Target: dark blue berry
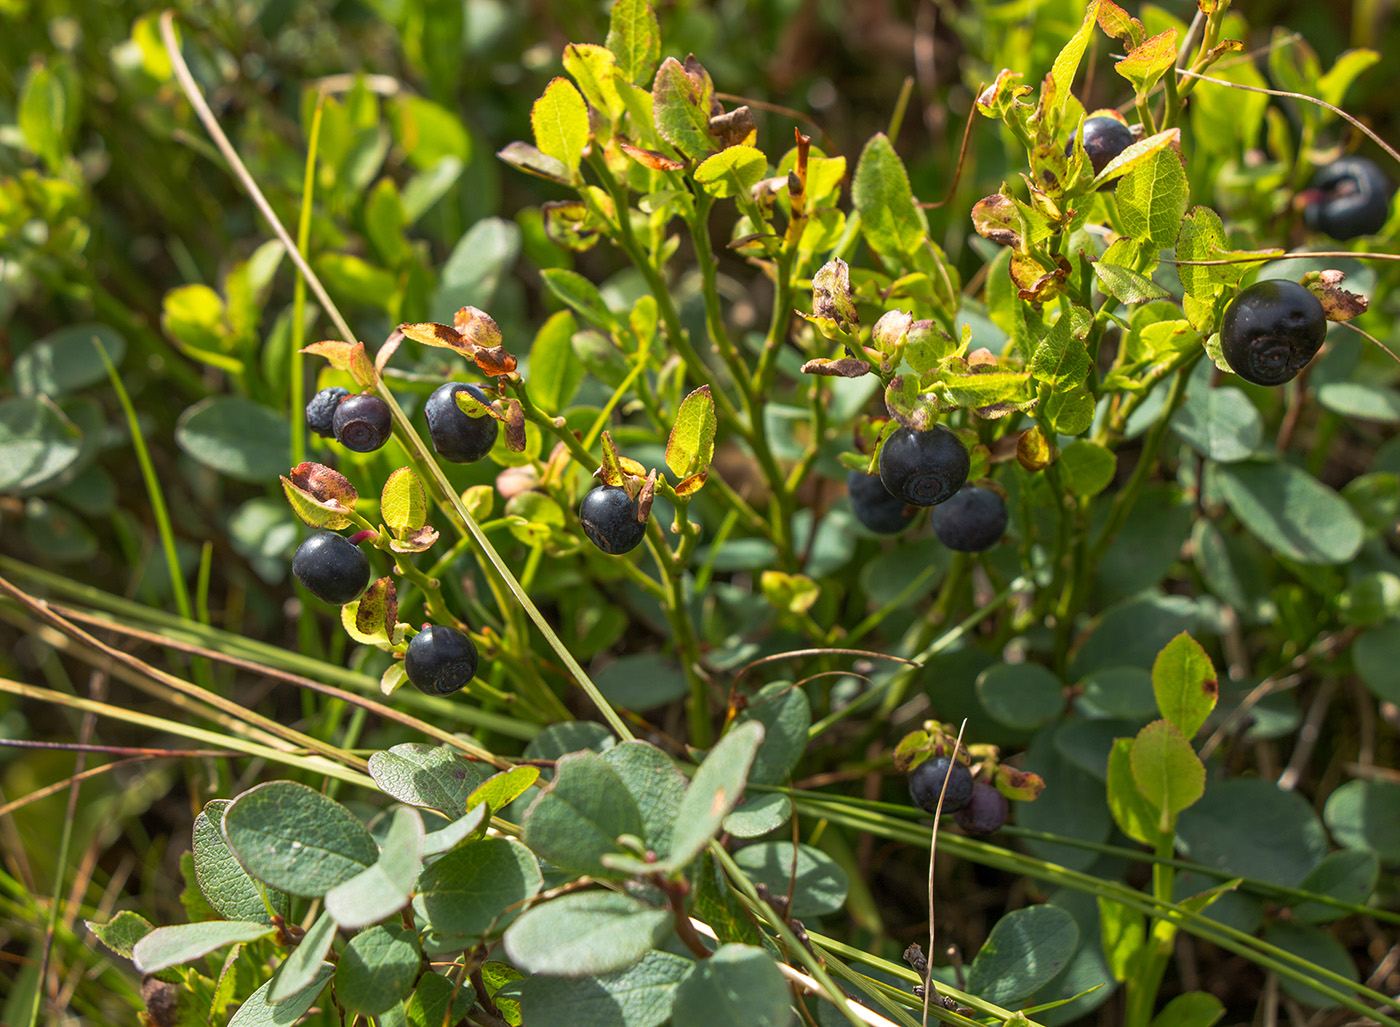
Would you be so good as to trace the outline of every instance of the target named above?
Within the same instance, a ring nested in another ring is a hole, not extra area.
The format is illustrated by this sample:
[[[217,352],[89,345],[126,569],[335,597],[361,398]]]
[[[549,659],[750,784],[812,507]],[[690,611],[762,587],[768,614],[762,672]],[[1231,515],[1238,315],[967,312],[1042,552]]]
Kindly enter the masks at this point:
[[[334,437],[333,417],[336,409],[340,402],[349,395],[349,391],[343,387],[333,386],[321,390],[315,394],[305,407],[306,424],[313,432],[326,438]]]
[[[1340,241],[1378,233],[1389,218],[1392,196],[1391,184],[1378,164],[1366,157],[1352,156],[1334,161],[1316,174],[1305,194],[1308,200],[1304,207],[1304,219],[1308,226]]]
[[[1005,503],[1000,494],[989,488],[966,485],[952,497],[934,509],[931,517],[934,534],[947,548],[962,552],[979,552],[994,546],[1004,535],[1008,522],[1008,514]]]
[[[1250,383],[1267,386],[1281,385],[1294,378],[1318,352],[1326,336],[1327,322],[1321,303],[1311,291],[1292,281],[1271,279],[1257,282],[1241,291],[1225,310],[1220,331],[1221,348],[1226,361],[1235,373]]]
[[[1121,121],[1109,116],[1098,116],[1085,119],[1083,126],[1083,146],[1095,175],[1101,173],[1108,164],[1135,141],[1131,129]],[[1066,155],[1072,155],[1074,142],[1072,138],[1066,149]]]
[[[917,510],[891,495],[877,476],[853,470],[848,473],[847,482],[852,511],[858,520],[870,531],[881,534],[894,534],[904,529],[916,516]]]
[[[292,558],[292,574],[317,598],[331,605],[342,606],[358,598],[368,586],[370,578],[370,566],[367,558],[360,548],[341,535],[331,531],[320,531],[302,542]]]
[[[439,696],[448,695],[462,688],[474,678],[478,664],[478,652],[470,637],[455,628],[441,625],[429,625],[418,632],[410,641],[405,654],[404,668],[409,681],[422,692]]]
[[[392,416],[388,404],[376,395],[365,393],[346,397],[336,406],[333,419],[333,427],[336,440],[347,448],[357,452],[370,452],[381,448],[392,435]]]
[[[940,794],[943,794],[942,813],[956,813],[968,803],[973,791],[973,780],[969,769],[961,763],[955,763],[950,757],[937,757],[927,759],[914,768],[909,777],[909,793],[914,804],[927,812],[937,812]],[[946,795],[944,791],[945,778],[947,782]]]
[[[446,460],[458,463],[470,463],[478,461],[490,451],[498,435],[498,426],[494,418],[487,416],[472,418],[458,406],[454,396],[465,391],[482,404],[490,402],[485,393],[477,385],[457,382],[448,382],[437,388],[428,399],[424,408],[430,439],[437,454]]]
[[[631,551],[643,540],[647,523],[638,519],[638,504],[623,488],[603,485],[592,489],[584,498],[579,509],[579,518],[584,531],[591,542],[604,553],[618,555]]]
[[[985,836],[996,832],[1006,823],[1009,812],[1009,802],[995,786],[977,780],[973,785],[968,804],[955,814],[955,822],[968,834]]]
[[[891,495],[905,503],[916,506],[933,506],[950,498],[966,481],[970,468],[970,455],[962,442],[951,430],[936,424],[930,431],[916,432],[902,426],[888,437],[881,448],[878,465],[880,481]]]

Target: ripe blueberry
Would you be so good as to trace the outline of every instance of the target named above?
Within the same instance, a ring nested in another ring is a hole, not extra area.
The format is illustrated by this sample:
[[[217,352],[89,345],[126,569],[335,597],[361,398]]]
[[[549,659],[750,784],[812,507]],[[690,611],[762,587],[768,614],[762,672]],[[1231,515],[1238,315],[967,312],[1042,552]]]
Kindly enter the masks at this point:
[[[321,390],[308,402],[305,409],[306,423],[313,432],[324,437],[334,437],[333,417],[336,409],[340,402],[349,395],[349,390],[334,385]]]
[[[1309,290],[1294,282],[1283,280],[1262,280],[1242,290],[1227,307],[1221,323],[1220,340],[1225,360],[1236,374],[1250,383],[1267,386],[1281,385],[1293,379],[1318,352],[1326,336],[1327,320],[1320,301]]]
[[[962,552],[978,552],[993,547],[1004,535],[1008,522],[1008,514],[1005,503],[1000,494],[989,488],[966,485],[952,497],[934,509],[931,517],[934,534],[947,548]]]
[[[933,506],[950,498],[966,481],[970,468],[970,456],[962,441],[950,430],[937,424],[929,431],[915,432],[901,426],[882,445],[878,463],[880,481],[891,495],[905,503],[917,506]]]
[[[945,777],[947,781],[946,794],[943,794],[943,813],[956,813],[968,803],[973,791],[973,781],[970,770],[961,763],[956,763],[949,757],[928,758],[913,769],[908,782],[911,799],[915,805],[927,812],[937,812],[940,795],[944,792]]]
[[[1340,241],[1378,233],[1389,218],[1392,195],[1391,186],[1381,168],[1367,157],[1351,156],[1336,160],[1318,172],[1302,196],[1305,202],[1303,214],[1307,225]]]
[[[638,504],[623,488],[602,485],[592,489],[584,498],[579,509],[579,518],[584,531],[591,542],[604,553],[618,555],[631,551],[641,542],[646,530],[646,521],[638,521]]]
[[[381,448],[390,438],[392,430],[391,411],[386,402],[376,395],[365,393],[346,397],[336,406],[333,419],[334,438],[347,448],[357,452],[370,452]]]
[[[368,586],[370,577],[370,563],[360,548],[341,535],[331,531],[320,531],[301,543],[293,556],[292,573],[316,598],[331,605],[342,606],[358,598]]]
[[[474,678],[478,664],[478,653],[474,644],[467,635],[452,627],[440,625],[429,625],[420,630],[410,641],[405,655],[404,668],[409,681],[422,692],[432,695],[444,696],[457,691]]]
[[[858,520],[870,531],[881,534],[894,534],[906,527],[916,515],[917,511],[889,493],[878,477],[856,470],[851,470],[847,477],[847,486],[849,491],[852,511]]]
[[[995,786],[982,781],[975,781],[967,805],[956,813],[955,821],[963,830],[972,835],[985,836],[997,832],[1007,821],[1009,810],[1009,802]]]
[[[428,399],[424,408],[430,439],[437,454],[448,461],[459,463],[477,462],[489,452],[498,435],[498,426],[494,418],[487,416],[473,418],[460,409],[454,397],[461,392],[466,392],[483,404],[490,402],[485,393],[476,385],[449,381],[437,388]]]
[[[1083,126],[1083,145],[1095,175],[1101,173],[1106,166],[1135,140],[1129,127],[1118,119],[1108,116],[1098,116],[1085,119]],[[1074,143],[1072,138],[1066,149],[1066,155],[1072,155]]]

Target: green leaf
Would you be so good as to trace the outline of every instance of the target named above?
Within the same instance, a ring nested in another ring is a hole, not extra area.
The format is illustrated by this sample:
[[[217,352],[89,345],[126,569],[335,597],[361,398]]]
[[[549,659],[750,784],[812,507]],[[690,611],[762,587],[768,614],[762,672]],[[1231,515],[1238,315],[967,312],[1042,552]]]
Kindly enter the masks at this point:
[[[1348,849],[1365,849],[1373,851],[1386,863],[1400,862],[1400,784],[1388,781],[1353,780],[1342,785],[1329,796],[1324,810],[1325,821],[1335,840]]]
[[[99,924],[85,920],[86,926],[102,944],[123,958],[131,958],[135,944],[143,937],[154,929],[152,924],[133,911],[126,910],[118,913],[105,923]]]
[[[1400,398],[1393,389],[1374,384],[1357,382],[1328,382],[1317,390],[1317,400],[1322,406],[1346,417],[1373,421],[1386,424],[1400,423]]]
[[[186,409],[177,422],[174,438],[182,450],[198,462],[229,477],[248,482],[263,483],[275,482],[291,463],[290,447],[286,421],[274,411],[250,400],[234,396],[211,396]]]
[[[707,71],[692,57],[687,57],[684,65],[673,57],[667,57],[657,70],[652,91],[654,123],[658,134],[687,157],[698,159],[718,149],[709,129],[710,110],[714,92],[712,81]]]
[[[1101,932],[1101,944],[1106,962],[1114,978],[1121,981],[1130,980],[1134,973],[1136,960],[1146,940],[1146,917],[1144,913],[1100,896],[1097,900]]]
[[[612,332],[619,328],[618,318],[608,307],[600,291],[589,281],[578,273],[564,269],[548,268],[541,270],[540,275],[549,291],[579,314],[586,321],[607,332]]]
[[[1126,304],[1140,303],[1170,297],[1169,291],[1157,284],[1148,277],[1130,268],[1120,266],[1097,260],[1093,265],[1094,274],[1103,292]]]
[[[762,725],[764,734],[748,776],[749,782],[761,784],[780,784],[785,782],[808,745],[808,730],[811,724],[811,704],[805,691],[788,681],[775,681],[765,685],[750,698],[744,711],[740,716],[740,723],[755,721]]]
[[[40,393],[53,397],[76,391],[106,380],[105,366],[95,356],[93,338],[98,337],[114,366],[120,366],[126,350],[126,339],[113,328],[98,323],[79,323],[62,328],[50,333],[26,348],[14,361],[13,371],[15,388],[22,396],[32,396]]]
[[[1116,740],[1109,756],[1107,771],[1107,802],[1115,822],[1123,833],[1141,843],[1155,847],[1160,837],[1158,814],[1139,789],[1133,777],[1131,767],[1131,754],[1133,739],[1121,738]]]
[[[1175,144],[1179,144],[1180,130],[1174,128],[1137,141],[1126,148],[1106,165],[1093,180],[1096,189],[1114,179],[1118,178],[1143,165],[1151,163],[1157,155]],[[1134,230],[1126,233],[1141,242],[1143,234]],[[1139,184],[1139,191],[1152,180],[1150,175],[1148,181]],[[1134,203],[1141,202],[1141,196],[1135,194]]]
[[[1304,564],[1324,565],[1345,563],[1355,556],[1364,541],[1364,526],[1348,504],[1337,493],[1302,470],[1289,464],[1252,462],[1215,467],[1215,480],[1221,494],[1234,514],[1253,535],[1279,555]]]
[[[688,782],[670,758],[653,744],[639,741],[629,741],[618,744],[603,754],[603,758],[616,772],[634,799],[643,819],[644,827],[643,840],[649,849],[658,853],[670,851],[673,826]]]
[[[852,186],[852,202],[861,219],[862,230],[869,247],[883,257],[907,259],[928,235],[927,219],[914,202],[907,172],[890,141],[882,132],[872,137],[861,152]]]
[[[1353,982],[1359,982],[1356,964],[1349,950],[1330,934],[1319,927],[1280,921],[1269,924],[1264,935],[1265,941],[1299,957],[1313,966],[1330,970]],[[1280,977],[1279,983],[1285,993],[1304,1005],[1315,1008],[1332,1008],[1336,1006],[1336,1000],[1290,978]],[[1334,982],[1327,982],[1334,990],[1339,986]]]
[[[1053,392],[1044,404],[1044,411],[1052,429],[1060,435],[1077,436],[1088,430],[1093,421],[1095,407],[1093,396],[1081,385],[1070,390]]]
[[[1042,341],[1035,347],[1030,365],[1030,371],[1035,380],[1054,386],[1077,386],[1085,380],[1090,369],[1090,360],[1084,342],[1072,334],[1072,317],[1062,316],[1049,328]]]
[[[61,170],[66,144],[64,130],[68,100],[61,78],[41,62],[32,65],[20,95],[17,114],[18,125],[26,147],[41,158],[52,173]]]
[[[1357,638],[1352,649],[1352,659],[1357,675],[1372,693],[1381,700],[1400,704],[1400,675],[1396,675],[1396,668],[1400,666],[1400,622],[1392,619],[1362,632]]]
[[[694,961],[662,951],[651,951],[636,966],[591,978],[576,979],[535,975],[527,980],[520,999],[524,1023],[569,1024],[573,1027],[659,1027],[671,1017],[677,987],[695,967]]]
[[[1299,883],[1299,889],[1357,905],[1366,905],[1377,887],[1380,871],[1380,856],[1371,848],[1347,848],[1330,853]],[[1298,920],[1308,923],[1326,923],[1348,915],[1346,910],[1326,903],[1295,900],[1291,911]]]
[[[766,834],[787,823],[791,818],[794,811],[789,797],[779,792],[756,793],[749,792],[722,822],[723,830],[736,838],[756,838]]]
[[[276,970],[267,993],[268,1003],[274,1005],[291,999],[315,982],[322,972],[325,957],[332,947],[337,931],[336,920],[323,911]]]
[[[718,1024],[742,1024],[746,1027],[788,1027],[792,1020],[788,987],[772,956],[762,949],[742,944],[722,945],[709,959],[698,962],[691,974],[682,981],[676,992],[672,1027],[714,1027]]]
[[[969,969],[967,980],[968,991],[989,1002],[1004,1006],[1014,1004],[1027,997],[1062,971],[1075,953],[1079,942],[1079,932],[1073,917],[1064,910],[1052,905],[1036,905],[1013,911],[997,921]]]
[[[835,913],[844,906],[849,890],[847,874],[833,858],[814,846],[803,844],[794,847],[792,841],[770,841],[751,844],[734,853],[734,861],[754,882],[766,885],[777,896],[791,896],[790,914],[802,918],[823,916]]]
[[[1211,1027],[1224,1016],[1225,1006],[1215,995],[1201,991],[1192,991],[1175,997],[1153,1018],[1151,1027]]]
[[[376,861],[379,852],[370,834],[348,809],[311,788],[292,781],[270,781],[240,794],[223,813],[223,835],[237,859],[252,877],[289,894],[309,898],[320,898],[331,888],[351,878]]]
[[[707,193],[718,198],[744,195],[767,174],[768,165],[766,156],[755,147],[746,145],[734,145],[710,156],[697,167],[694,174],[695,181],[702,186]]]
[[[467,814],[445,827],[425,835],[423,850],[424,856],[437,855],[451,850],[472,836],[484,833],[489,807],[483,803],[472,808]]]
[[[521,251],[522,231],[515,223],[497,217],[479,219],[456,244],[442,267],[429,309],[433,320],[451,324],[457,311],[467,305],[489,310],[494,302],[502,280],[509,275]]]
[[[424,841],[424,827],[421,815],[413,807],[401,807],[395,810],[388,830],[383,837],[378,860],[355,877],[329,890],[324,897],[325,909],[341,928],[353,930],[381,922],[409,904],[421,869]]]
[[[505,931],[504,946],[513,963],[526,972],[563,977],[584,977],[621,971],[639,962],[663,938],[673,924],[670,911],[654,909],[629,896],[605,891],[586,891],[567,894],[529,909]]]
[[[656,63],[660,58],[660,30],[657,17],[649,0],[614,0],[610,14],[610,25],[605,44],[616,57],[617,68],[627,82],[639,84],[648,80]]]
[[[410,998],[405,1004],[405,1017],[408,1027],[438,1027],[464,1019],[476,1000],[475,990],[470,983],[463,982],[456,984],[440,973],[425,972],[420,977]]]
[[[435,934],[452,939],[478,939],[505,926],[519,912],[507,908],[534,898],[541,891],[543,880],[537,859],[523,844],[507,838],[484,838],[452,849],[422,872],[413,901],[415,912],[428,921]]]
[[[1061,475],[1066,478],[1066,487],[1076,495],[1087,496],[1097,495],[1112,482],[1116,469],[1116,455],[1100,443],[1081,438],[1064,448],[1057,459]]]
[[[529,354],[529,383],[532,399],[544,411],[554,413],[562,411],[574,397],[585,376],[585,369],[573,350],[572,339],[579,327],[572,313],[568,310],[555,312],[543,324],[534,338]]]
[[[420,970],[422,957],[416,932],[401,924],[396,923],[368,928],[355,935],[341,952],[335,975],[335,992],[338,1003],[350,1012],[377,1015],[385,1012],[408,995]]]
[[[427,496],[421,481],[411,468],[401,467],[390,474],[382,491],[380,511],[386,525],[398,535],[420,528],[426,523],[427,509]]]
[[[1218,254],[1226,248],[1223,223],[1219,215],[1209,207],[1197,206],[1183,217],[1176,241],[1176,259],[1183,261],[1200,261],[1222,259]],[[1232,283],[1222,282],[1218,274],[1220,267],[1183,264],[1177,268],[1180,279],[1187,295],[1210,301],[1223,285]]]
[[[270,990],[274,982],[270,981],[258,988],[240,1007],[228,1022],[228,1027],[291,1027],[299,1021],[321,994],[336,969],[331,963],[322,963],[309,983],[300,991],[275,1004],[270,1001]]]
[[[1074,78],[1095,26],[1099,7],[1099,0],[1092,0],[1087,6],[1081,25],[1056,57],[1050,73],[1054,83],[1054,109],[1057,115],[1062,117],[1068,107]]]
[[[575,86],[563,77],[556,77],[548,83],[542,95],[532,106],[530,120],[537,147],[544,154],[554,158],[564,165],[572,179],[577,179],[583,152],[588,145],[589,137],[588,110],[584,99]]]
[[[666,445],[666,462],[669,469],[680,479],[708,471],[713,456],[717,426],[714,400],[707,384],[686,395],[679,408]]]
[[[1203,648],[1188,634],[1184,632],[1175,637],[1160,653],[1152,668],[1153,689],[1160,714],[1177,727],[1183,736],[1189,739],[1197,733],[1215,706],[1220,689],[1214,666]]]
[[[228,945],[253,941],[274,934],[277,929],[268,923],[216,920],[159,927],[144,935],[133,947],[132,958],[138,971],[144,974],[154,973],[163,969],[191,962]]]
[[[1309,802],[1299,793],[1282,791],[1271,781],[1242,778],[1211,782],[1203,798],[1179,817],[1176,831],[1182,848],[1191,859],[1228,873],[1295,888],[1328,852],[1325,830]]]
[[[1380,54],[1374,50],[1365,49],[1343,51],[1328,71],[1316,80],[1317,97],[1335,106],[1341,105],[1350,86],[1358,76],[1380,60]]]
[[[1189,190],[1180,156],[1171,147],[1162,147],[1134,167],[1120,181],[1116,194],[1119,213],[1124,231],[1136,240],[1150,242],[1157,249],[1171,248],[1178,236],[1188,203]]]
[[[718,832],[725,816],[729,814],[742,795],[749,770],[765,734],[762,724],[756,721],[746,721],[736,726],[717,743],[701,764],[681,801],[675,823],[671,850],[667,855],[667,864],[679,869],[688,865]]]
[[[400,801],[412,805],[433,809],[454,820],[463,816],[469,807],[468,798],[482,781],[481,773],[454,748],[417,743],[401,743],[386,751],[372,753],[368,760],[368,771],[382,791]]]
[[[978,675],[975,686],[979,702],[991,717],[1000,724],[1019,730],[1031,731],[1051,721],[1064,710],[1066,702],[1062,683],[1053,673],[1039,664],[1027,663],[998,663],[984,670]]]
[[[637,804],[614,768],[597,753],[577,752],[558,759],[554,780],[526,812],[524,822],[526,844],[541,858],[571,872],[607,878],[623,876],[605,866],[601,857],[621,851],[617,840],[621,835],[642,836],[645,829]]]
[[[450,109],[419,96],[399,91],[388,105],[389,116],[394,125],[396,138],[413,167],[424,170],[443,167],[444,158],[451,158],[461,166],[472,160],[471,138],[460,117]],[[410,191],[405,188],[405,200]]]
[[[1144,727],[1134,740],[1130,752],[1130,765],[1133,778],[1145,799],[1161,812],[1159,828],[1163,833],[1167,832],[1174,817],[1200,799],[1205,789],[1205,768],[1184,734],[1171,721],[1159,720]]]
[[[1263,443],[1263,419],[1253,402],[1246,393],[1235,387],[1197,388],[1193,386],[1186,400],[1173,417],[1171,427],[1182,440],[1203,457],[1218,463],[1232,463],[1250,459]]]
[[[688,690],[688,685],[680,666],[671,655],[663,652],[646,652],[621,656],[594,676],[594,682],[605,697],[616,706],[635,711],[654,709],[684,696]]]
[[[200,891],[213,909],[228,920],[272,922],[263,899],[263,891],[245,872],[225,843],[221,830],[223,815],[231,800],[211,800],[196,817],[193,826],[193,856],[196,878]],[[288,896],[274,890],[267,896],[273,911],[285,916],[288,912]]]

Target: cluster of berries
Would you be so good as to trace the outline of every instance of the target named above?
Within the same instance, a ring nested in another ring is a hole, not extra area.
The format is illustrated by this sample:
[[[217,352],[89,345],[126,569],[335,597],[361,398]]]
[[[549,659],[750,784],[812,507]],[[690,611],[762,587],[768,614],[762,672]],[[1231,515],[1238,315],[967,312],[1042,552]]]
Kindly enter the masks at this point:
[[[942,796],[942,813],[954,815],[956,824],[971,835],[986,836],[999,830],[1008,819],[1009,801],[994,785],[974,779],[968,767],[944,755],[924,760],[912,770],[908,782],[912,803],[927,812],[936,814]]]

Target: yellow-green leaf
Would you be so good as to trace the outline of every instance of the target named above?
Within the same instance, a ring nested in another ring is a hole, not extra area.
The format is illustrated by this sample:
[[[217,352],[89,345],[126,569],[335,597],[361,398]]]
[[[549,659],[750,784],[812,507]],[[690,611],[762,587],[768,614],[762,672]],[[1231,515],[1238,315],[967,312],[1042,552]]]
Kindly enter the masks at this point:
[[[427,513],[426,491],[417,475],[412,469],[405,467],[393,472],[386,481],[381,498],[381,515],[384,521],[396,534],[401,536],[410,531],[415,531],[425,525]]]
[[[669,437],[666,452],[667,467],[679,478],[686,478],[704,471],[708,468],[713,457],[717,423],[714,401],[708,384],[695,390],[682,401]]]
[[[1173,66],[1177,56],[1177,30],[1173,27],[1158,35],[1151,37],[1133,49],[1121,60],[1115,64],[1115,70],[1123,77],[1132,83],[1138,95],[1143,96],[1151,90],[1166,71]]]
[[[1216,671],[1207,653],[1189,634],[1183,632],[1171,640],[1156,658],[1152,670],[1153,687],[1159,711],[1188,738],[1194,737],[1217,703],[1219,687]]]
[[[547,156],[552,157],[564,165],[573,179],[577,179],[579,166],[589,139],[589,131],[587,105],[577,89],[566,79],[558,76],[547,85],[543,94],[532,107],[530,118],[537,148]]]
[[[736,145],[727,148],[706,159],[695,171],[695,179],[709,194],[720,198],[738,195],[748,190],[765,176],[767,169],[767,160],[764,154],[754,146]]]
[[[611,120],[616,120],[623,112],[623,107],[616,84],[616,59],[613,53],[605,47],[594,44],[571,43],[565,47],[563,55],[563,67],[574,79],[588,103]]]
[[[1165,834],[1172,830],[1176,815],[1200,799],[1205,789],[1205,768],[1189,741],[1175,725],[1166,720],[1158,720],[1144,727],[1133,741],[1129,755],[1132,777],[1144,799],[1159,812],[1158,831]]]
[[[1054,109],[1062,116],[1070,99],[1073,80],[1097,19],[1099,0],[1091,0],[1087,7],[1082,24],[1056,58],[1052,66],[1051,75],[1055,83]]]

